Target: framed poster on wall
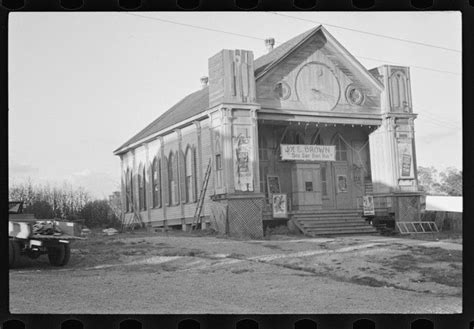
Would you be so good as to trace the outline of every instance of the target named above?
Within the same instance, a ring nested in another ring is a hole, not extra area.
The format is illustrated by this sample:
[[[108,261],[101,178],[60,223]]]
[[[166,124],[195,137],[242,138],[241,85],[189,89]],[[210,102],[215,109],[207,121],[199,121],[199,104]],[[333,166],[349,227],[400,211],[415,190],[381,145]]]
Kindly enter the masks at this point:
[[[373,196],[369,195],[365,195],[364,197],[363,195],[363,213],[365,216],[370,215],[372,216],[375,215],[374,205],[374,201]]]
[[[345,175],[338,175],[337,178],[337,191],[338,193],[342,193],[347,192],[347,176]]]
[[[287,203],[287,195],[285,194],[273,194],[272,197],[272,210],[273,218],[286,218],[288,217],[287,208],[288,210]]]
[[[277,176],[267,175],[267,186],[269,198],[271,201],[272,199],[273,194],[280,193],[281,193],[280,183],[279,180],[279,176]]]

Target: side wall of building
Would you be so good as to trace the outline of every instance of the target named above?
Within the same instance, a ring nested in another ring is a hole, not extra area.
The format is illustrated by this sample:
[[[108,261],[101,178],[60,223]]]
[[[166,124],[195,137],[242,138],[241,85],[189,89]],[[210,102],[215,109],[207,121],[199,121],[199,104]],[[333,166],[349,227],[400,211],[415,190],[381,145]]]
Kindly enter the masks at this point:
[[[154,227],[180,225],[184,226],[192,222],[208,164],[213,155],[211,141],[210,120],[206,118],[199,121],[191,122],[187,125],[168,134],[136,147],[121,156],[122,168],[122,179],[123,211],[125,215],[125,221],[129,221],[135,209],[139,214],[144,224]],[[211,174],[209,180],[202,214],[207,221],[210,211],[208,204],[210,202],[209,196],[215,193],[214,184],[214,175]]]

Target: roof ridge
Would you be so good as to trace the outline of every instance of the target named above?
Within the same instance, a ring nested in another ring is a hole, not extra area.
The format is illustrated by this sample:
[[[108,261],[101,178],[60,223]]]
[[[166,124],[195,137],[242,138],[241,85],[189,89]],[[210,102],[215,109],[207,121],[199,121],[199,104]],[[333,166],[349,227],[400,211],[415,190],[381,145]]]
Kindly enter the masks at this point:
[[[185,96],[179,101],[172,106],[149,124],[145,127],[135,134],[119,147],[114,151],[114,153],[131,144],[137,141],[137,139],[147,137],[147,136],[140,137],[142,134],[155,125],[160,121],[166,119],[169,115],[173,113],[175,109],[188,100],[194,96],[201,93],[208,91],[208,86],[204,87]]]

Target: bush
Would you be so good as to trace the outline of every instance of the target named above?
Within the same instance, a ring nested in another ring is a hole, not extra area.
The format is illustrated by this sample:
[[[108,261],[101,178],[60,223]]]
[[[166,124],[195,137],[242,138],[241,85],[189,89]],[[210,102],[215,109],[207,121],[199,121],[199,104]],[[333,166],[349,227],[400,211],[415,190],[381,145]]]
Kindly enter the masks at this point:
[[[80,217],[84,219],[84,223],[87,227],[91,228],[98,227],[118,227],[121,225],[119,220],[110,207],[110,206],[106,200],[97,200],[86,203],[82,210],[81,209]]]
[[[35,218],[38,219],[51,219],[55,217],[54,212],[52,207],[48,202],[44,201],[35,201],[29,206],[24,209],[24,213],[30,213],[34,214]]]

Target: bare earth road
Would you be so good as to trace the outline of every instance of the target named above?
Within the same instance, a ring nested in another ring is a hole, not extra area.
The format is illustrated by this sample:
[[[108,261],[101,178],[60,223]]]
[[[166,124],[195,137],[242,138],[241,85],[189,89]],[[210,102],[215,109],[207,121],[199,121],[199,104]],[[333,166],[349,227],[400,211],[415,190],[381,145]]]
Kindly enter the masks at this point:
[[[462,311],[462,274],[462,241],[427,241],[376,236],[366,236],[310,239],[299,237],[280,237],[270,240],[239,241],[208,236],[195,237],[190,235],[138,233],[106,237],[96,236],[72,245],[73,251],[70,264],[64,268],[50,268],[44,256],[36,260],[25,260],[21,267],[10,271],[10,309],[12,313],[341,313],[458,313]]]

